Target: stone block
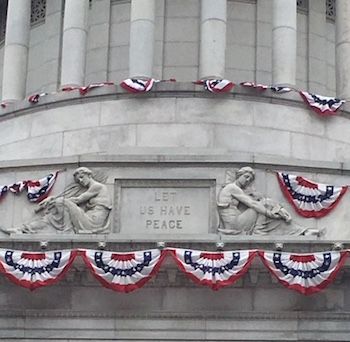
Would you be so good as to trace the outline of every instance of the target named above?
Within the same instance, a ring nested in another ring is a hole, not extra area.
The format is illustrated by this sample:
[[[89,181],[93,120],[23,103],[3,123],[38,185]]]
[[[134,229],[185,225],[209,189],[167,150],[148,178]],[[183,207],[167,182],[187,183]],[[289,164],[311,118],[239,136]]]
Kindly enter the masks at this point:
[[[256,7],[255,9],[256,4],[252,3],[235,1],[228,1],[227,6],[227,16],[228,20],[239,20],[243,22],[248,22],[246,21],[255,22],[256,18]]]
[[[322,138],[309,135],[295,133],[291,133],[291,140],[292,156],[296,158],[303,159],[313,160],[336,161],[340,162],[349,160],[348,152],[349,145],[344,143],[328,140],[326,145]]]
[[[106,24],[108,25],[110,18],[110,14],[111,0],[99,0],[97,1],[93,1],[92,3],[92,7],[89,14],[89,23],[90,25],[101,24]]]
[[[30,31],[30,35],[29,46],[32,47],[36,45],[41,43],[45,38],[46,34],[45,28],[45,24],[40,24],[40,25],[32,27]]]
[[[231,45],[228,45],[226,49],[226,68],[229,68],[241,70],[249,70],[253,71],[255,68],[255,48],[251,46],[245,46],[235,44]]]
[[[247,312],[252,310],[253,306],[252,299],[253,301],[251,290],[247,289],[240,289],[229,287],[214,292],[209,287],[198,287],[198,284],[191,288],[173,289],[170,288],[165,292],[163,305],[165,310],[170,310],[174,312],[207,312],[212,311],[221,312],[226,311]],[[234,303],[226,298],[235,298]],[[191,285],[191,279],[186,279],[189,285]],[[206,297],[206,301],[202,299]]]
[[[110,18],[111,24],[119,23],[123,22],[130,21],[130,16],[131,6],[130,2],[119,2],[113,1],[111,4],[110,14],[111,16]]]
[[[268,84],[266,85],[272,84],[272,74],[273,73],[264,71],[258,70],[257,69],[255,76],[256,82],[259,83],[264,84]],[[250,78],[253,79],[255,78]]]
[[[86,66],[85,73],[87,74],[91,74],[98,71],[103,71],[107,74],[108,53],[108,48],[98,48],[96,49],[90,50],[87,52],[86,59]],[[106,77],[102,78],[104,79],[100,79],[100,81],[105,81]]]
[[[61,156],[62,146],[62,134],[58,133],[49,135],[31,138],[19,141],[9,144],[0,146],[0,153],[3,160],[30,159],[34,158],[57,157]]]
[[[272,47],[272,27],[271,23],[266,22],[262,22],[258,21],[257,24],[256,37],[258,46]]]
[[[181,67],[198,65],[198,51],[199,47],[197,41],[196,43],[188,42],[184,43],[166,42],[164,45],[164,66],[179,66]]]
[[[277,130],[253,127],[243,127],[223,125],[217,125],[214,129],[214,147],[219,148],[227,148],[228,150],[244,152],[250,152],[277,155],[286,156],[290,156],[290,133]],[[277,140],[279,144],[275,144]]]
[[[198,42],[199,38],[199,20],[194,18],[168,18],[165,23],[166,27],[165,34],[165,40],[168,42]]]
[[[92,72],[88,74],[86,74],[85,79],[85,84],[97,83],[107,80],[107,70],[102,70],[100,71]]]
[[[255,103],[251,106],[251,110],[254,116],[254,124],[259,127],[272,128],[287,131],[298,132],[308,134],[312,134],[320,136],[324,136],[325,130],[327,126],[322,118],[312,114],[306,109],[289,107],[287,106],[274,104],[274,105],[262,103]]]
[[[136,144],[136,139],[135,126],[131,125],[127,126],[116,126],[97,128],[84,129],[73,131],[65,132],[63,139],[64,139],[63,154],[65,156],[81,154],[99,153],[118,154],[118,147],[135,146]]]
[[[232,68],[226,67],[225,76],[227,79],[232,80],[233,80],[238,83],[240,82],[247,81],[253,81],[255,76],[254,71],[252,70],[243,70]],[[226,64],[227,66],[227,61]]]
[[[227,44],[230,45],[234,44],[254,46],[256,37],[255,23],[242,21],[233,21],[231,20],[227,22]]]
[[[98,126],[99,121],[100,107],[100,103],[88,103],[90,104],[69,106],[61,108],[52,109],[32,115],[31,121],[32,119],[31,137],[48,134],[56,132],[68,131],[90,127],[94,127]]]
[[[308,38],[307,34],[298,32],[297,37],[297,56],[300,56],[307,57],[308,49]]]
[[[258,46],[256,50],[256,68],[257,70],[261,70],[267,72],[272,72],[272,50],[270,47],[266,47]]]
[[[46,50],[47,46],[46,46],[45,42],[41,42],[41,43],[34,46],[29,50],[28,61],[28,70],[32,70],[37,68],[43,64],[46,59]]]
[[[257,21],[261,22],[270,23],[272,22],[273,18],[273,1],[271,0],[267,0],[263,1],[257,2]]]
[[[297,16],[297,29],[298,33],[301,32],[306,34],[308,31],[308,16],[303,13],[299,13],[298,11]]]
[[[186,147],[203,147],[203,148],[212,146],[212,129],[207,125],[177,124],[166,125],[164,124],[157,125],[153,124],[147,125],[137,125],[137,146],[144,147]]]
[[[139,98],[128,100],[129,99],[114,101],[101,102],[101,126],[127,124],[150,123],[170,123],[175,121],[175,108],[176,98],[155,99],[149,98],[150,99]]]
[[[188,67],[176,66],[178,67],[170,67],[164,66],[163,71],[163,78],[166,79],[174,78],[178,81],[185,82],[190,82],[198,79],[198,66]]]
[[[108,49],[109,39],[109,25],[108,23],[105,23],[101,24],[97,24],[89,27],[88,38],[87,50],[89,50],[103,47],[104,48]],[[117,44],[115,45],[119,45],[121,44]]]
[[[31,117],[28,115],[25,115],[17,117],[4,120],[0,121],[0,127],[3,132],[6,132],[6,134],[0,134],[0,145],[4,145],[15,142],[27,139],[30,135],[31,123]]]
[[[307,78],[307,71],[308,73],[307,64],[307,60],[306,56],[299,56],[298,54],[297,59],[297,63],[296,78],[305,82],[306,82]],[[302,90],[307,90],[306,86],[302,88],[298,88]]]
[[[166,6],[166,16],[167,18],[174,17],[199,17],[200,15],[200,1],[198,0],[187,0],[185,6],[183,1],[181,0],[174,0],[170,1],[167,1]]]
[[[110,34],[110,46],[112,47],[117,46],[128,45],[129,44],[130,36],[130,22],[122,22],[120,23],[114,23],[111,25]]]
[[[336,120],[328,120],[325,126],[327,139],[332,140],[341,141],[350,144],[350,122],[348,117],[343,117],[337,116],[333,118]]]
[[[153,59],[154,63],[154,67],[158,67],[162,68],[163,58],[163,48],[164,44],[163,41],[157,41],[155,42],[154,51],[154,55]],[[160,77],[159,79],[161,79]]]
[[[176,121],[183,123],[206,123],[236,125],[253,125],[253,120],[251,103],[243,101],[233,101],[230,99],[188,99],[184,98],[182,99],[177,99],[176,104]]]
[[[47,19],[45,21],[45,33],[47,38],[53,37],[55,36],[59,36],[62,28],[62,23],[61,10],[57,11],[57,12],[47,15]],[[55,2],[61,6],[61,0],[57,1]]]
[[[117,83],[124,79],[128,78],[129,76],[129,70],[127,69],[123,69],[115,71],[111,72],[108,72],[108,80],[113,81]]]
[[[126,45],[124,46],[120,46],[112,48],[109,49],[109,56],[108,63],[109,61],[108,68],[109,72],[111,72],[117,70],[128,70],[129,60],[129,47],[130,46]]]

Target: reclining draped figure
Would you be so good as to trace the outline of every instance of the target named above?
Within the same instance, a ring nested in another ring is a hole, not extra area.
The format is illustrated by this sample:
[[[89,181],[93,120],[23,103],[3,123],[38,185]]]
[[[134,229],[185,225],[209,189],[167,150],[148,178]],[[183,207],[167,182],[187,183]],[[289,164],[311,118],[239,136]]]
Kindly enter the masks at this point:
[[[53,232],[66,233],[108,233],[110,229],[110,220],[109,218],[112,205],[109,193],[107,187],[99,177],[93,174],[91,170],[85,167],[80,167],[75,170],[73,175],[75,183],[70,185],[59,195],[55,197],[49,197],[41,202],[35,211],[37,214],[41,213],[42,215],[30,222],[25,224],[21,227],[8,229],[9,230],[1,229],[6,233],[49,233]]]
[[[219,232],[224,234],[241,235],[266,235],[270,234],[281,235],[320,235],[319,230],[312,228],[305,228],[296,223],[291,223],[292,218],[288,211],[275,201],[264,196],[257,192],[249,190],[249,187],[254,180],[255,176],[254,170],[249,167],[243,167],[236,172],[234,179],[229,180],[227,184],[223,186],[218,195],[217,205],[220,221]]]

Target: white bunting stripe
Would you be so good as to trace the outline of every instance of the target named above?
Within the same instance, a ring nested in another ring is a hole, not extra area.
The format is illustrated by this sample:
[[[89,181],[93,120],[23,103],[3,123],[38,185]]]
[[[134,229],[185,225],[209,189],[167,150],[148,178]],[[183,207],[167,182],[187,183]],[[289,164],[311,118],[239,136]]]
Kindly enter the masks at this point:
[[[190,279],[199,284],[208,286],[217,291],[219,288],[233,284],[237,280],[245,274],[254,258],[256,254],[256,250],[248,251],[236,251],[214,252],[210,252],[186,249],[168,249],[180,268]]]
[[[61,251],[52,251],[43,253],[27,252],[2,249],[0,251],[0,271],[6,275],[9,280],[20,286],[33,290],[39,287],[50,285],[56,282],[66,274],[76,255],[76,251],[63,250]]]
[[[104,287],[121,292],[130,292],[140,288],[155,275],[158,271],[165,254],[156,248],[151,250],[147,250],[128,253],[116,253],[105,251],[85,250],[81,252],[85,263],[92,272],[95,277]]]

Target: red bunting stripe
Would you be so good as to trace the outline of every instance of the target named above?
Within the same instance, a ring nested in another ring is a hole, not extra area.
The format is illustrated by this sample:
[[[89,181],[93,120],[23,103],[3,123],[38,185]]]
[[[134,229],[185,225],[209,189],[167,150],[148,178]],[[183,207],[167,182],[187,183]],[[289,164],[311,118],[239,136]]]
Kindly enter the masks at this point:
[[[127,293],[140,288],[154,276],[158,271],[166,253],[157,249],[153,249],[151,250],[138,251],[131,253],[115,253],[106,251],[84,250],[81,252],[85,263],[97,280],[105,287],[115,291]]]
[[[303,99],[306,104],[315,112],[321,115],[322,116],[328,116],[335,115],[337,111],[342,105],[346,101],[332,97],[328,97],[310,93],[305,91],[299,91],[299,93]]]
[[[333,210],[347,191],[348,186],[337,187],[332,185],[327,185],[319,183],[315,183],[300,176],[293,175],[280,172],[276,172],[277,177],[281,190],[287,199],[299,215],[308,218],[318,218],[323,217]]]
[[[305,255],[303,254],[293,254],[285,252],[279,252],[259,251],[259,254],[264,264],[283,286],[294,290],[305,295],[310,295],[319,292],[331,283],[344,263],[348,252],[342,251],[341,252],[335,251],[314,253]]]
[[[13,250],[0,249],[0,272],[4,273],[9,280],[18,285],[34,291],[37,288],[54,284],[64,276],[69,269],[77,253],[76,251],[70,251],[66,250],[58,251],[53,251],[42,253],[15,251]]]
[[[199,284],[208,286],[213,290],[217,290],[224,286],[228,286],[232,284],[244,275],[247,271],[256,254],[256,250],[248,251],[244,251],[206,252],[188,249],[168,248],[168,249],[179,267],[190,279]]]
[[[127,79],[123,80],[120,84],[121,87],[127,91],[133,93],[147,92],[151,90],[155,82],[158,82],[154,79],[152,78],[147,80],[137,79]]]

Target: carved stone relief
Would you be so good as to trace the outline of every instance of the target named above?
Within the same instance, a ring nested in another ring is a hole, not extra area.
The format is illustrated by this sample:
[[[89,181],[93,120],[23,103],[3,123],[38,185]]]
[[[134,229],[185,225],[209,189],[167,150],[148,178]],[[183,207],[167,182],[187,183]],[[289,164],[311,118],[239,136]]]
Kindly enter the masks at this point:
[[[41,202],[35,210],[36,217],[31,221],[22,225],[21,227],[1,230],[7,233],[70,233],[85,234],[110,233],[110,212],[112,208],[112,202],[107,187],[104,183],[104,176],[100,174],[94,173],[89,169],[85,167],[79,167],[74,172],[74,183],[70,185],[60,194],[54,197],[49,197]]]
[[[255,171],[249,167],[243,167],[234,174],[234,172],[228,172],[227,182],[218,193],[217,207],[220,219],[220,223],[218,231],[224,234],[239,235],[320,235],[319,230],[312,228],[307,228],[293,222],[290,214],[282,205],[271,199],[251,189],[250,186],[254,180],[255,176]]]

